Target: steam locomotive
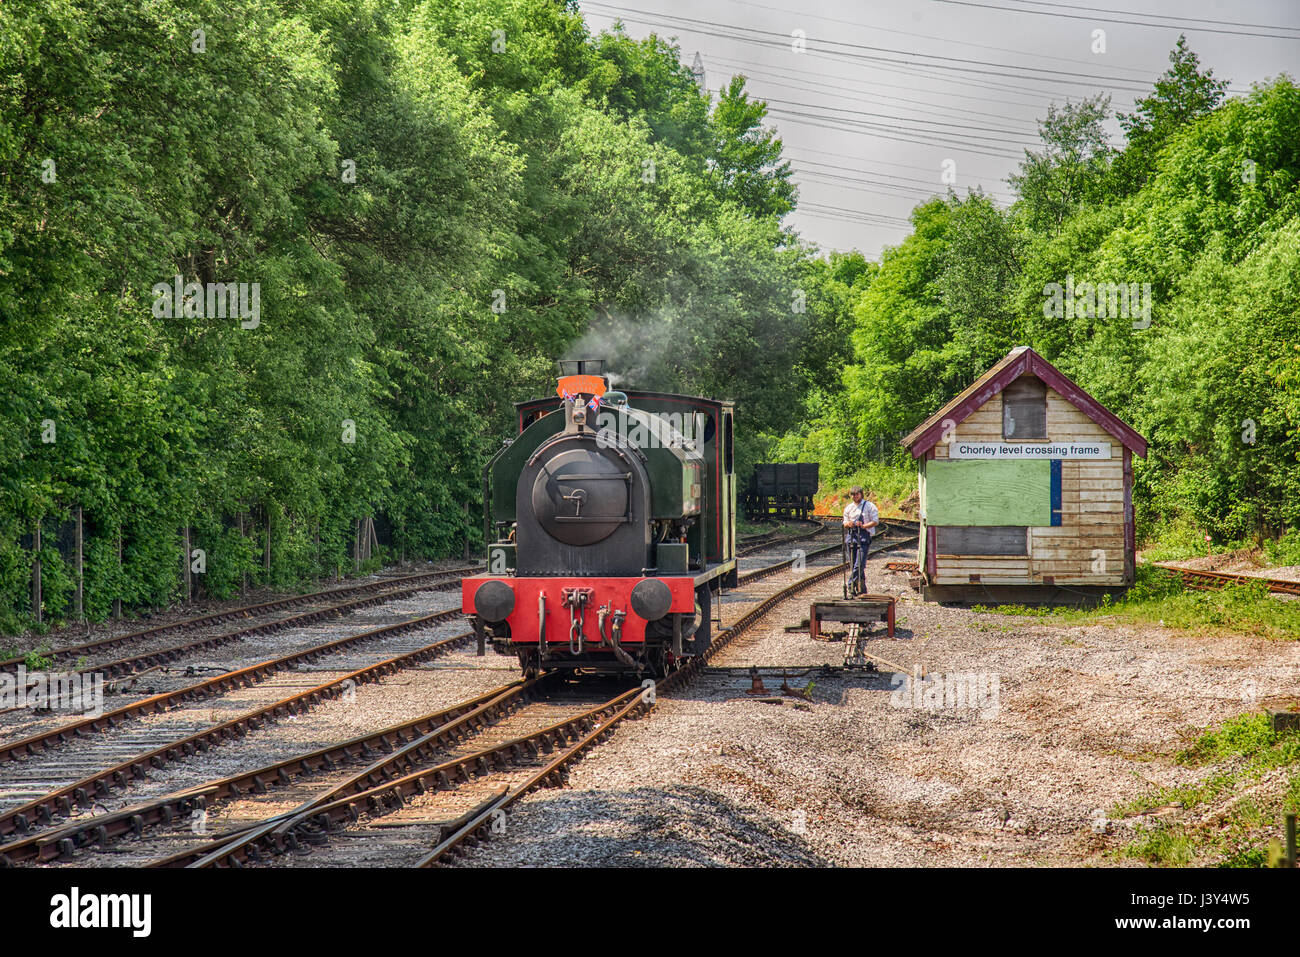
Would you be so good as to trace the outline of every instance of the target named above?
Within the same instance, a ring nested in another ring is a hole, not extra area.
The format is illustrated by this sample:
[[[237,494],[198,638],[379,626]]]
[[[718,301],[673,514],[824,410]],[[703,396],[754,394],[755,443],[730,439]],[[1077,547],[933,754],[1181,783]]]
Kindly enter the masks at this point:
[[[493,457],[484,470],[485,533],[488,544],[488,571],[462,580],[462,609],[471,619],[483,654],[489,642],[497,653],[517,657],[526,675],[557,669],[665,675],[710,644],[714,593],[736,584],[735,523],[737,489],[733,463],[733,403],[713,399],[652,392],[611,390],[601,360],[564,360],[554,397],[517,403],[518,434]]]

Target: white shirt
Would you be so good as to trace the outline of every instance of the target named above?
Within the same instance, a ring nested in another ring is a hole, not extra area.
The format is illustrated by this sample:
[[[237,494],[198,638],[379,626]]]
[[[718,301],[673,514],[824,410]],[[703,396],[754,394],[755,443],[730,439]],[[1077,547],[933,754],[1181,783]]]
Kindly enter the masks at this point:
[[[874,504],[864,498],[860,503],[849,502],[844,509],[843,518],[843,524],[847,527],[856,522],[878,522],[878,509]],[[875,528],[864,530],[874,534]]]

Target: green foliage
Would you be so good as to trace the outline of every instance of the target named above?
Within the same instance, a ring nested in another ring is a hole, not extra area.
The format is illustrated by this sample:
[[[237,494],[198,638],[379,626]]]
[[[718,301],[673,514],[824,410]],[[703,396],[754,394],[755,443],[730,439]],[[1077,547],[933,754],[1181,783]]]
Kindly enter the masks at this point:
[[[1059,107],[1054,103],[1049,106],[1048,116],[1038,123],[1043,150],[1028,150],[1019,172],[1011,175],[1009,181],[1019,194],[1019,210],[1027,228],[1048,233],[1058,232],[1067,217],[1083,204],[1104,199],[1107,176],[1114,153],[1104,127],[1109,115],[1109,96],[1096,96]]]
[[[981,193],[970,193],[965,201],[949,198],[952,214],[945,237],[945,248],[935,286],[954,335],[955,345],[963,363],[982,368],[998,360],[1018,343],[1018,333],[1014,308],[1014,293],[1019,271],[1021,237],[1017,235],[1012,218]]]
[[[1271,565],[1283,566],[1300,565],[1300,527],[1289,531],[1278,539],[1267,542],[1265,546],[1265,554]]]
[[[1205,528],[1197,525],[1187,514],[1178,514],[1174,519],[1152,523],[1145,528],[1147,542],[1141,544],[1145,560],[1152,562],[1177,561],[1206,555],[1210,545],[1205,539],[1207,532]]]
[[[621,372],[639,386],[730,397],[738,402],[742,461],[799,418],[799,403],[774,386],[800,361],[809,377],[846,342],[845,311],[814,302],[815,320],[792,306],[813,258],[778,222],[795,200],[781,146],[739,77],[716,105],[697,87],[676,46],[656,37],[635,42],[619,29],[594,38],[574,5],[546,0],[324,0],[310,4],[238,0],[13,0],[0,6],[0,512],[0,630],[30,624],[31,527],[41,520],[48,539],[67,532],[72,506],[85,509],[85,614],[98,621],[121,599],[128,613],[180,598],[183,529],[206,554],[207,570],[193,579],[201,594],[229,598],[243,583],[289,587],[351,565],[352,532],[361,517],[379,516],[391,544],[373,558],[445,556],[477,543],[481,466],[513,426],[512,401],[552,391],[554,359],[579,344],[594,320],[627,324],[654,362],[624,353]],[[261,320],[167,313],[155,286],[183,283],[258,283]],[[45,618],[67,618],[74,582],[50,541],[42,552]],[[866,265],[860,257],[825,274],[819,288],[850,287]]]
[[[1116,172],[1123,179],[1125,188],[1140,186],[1154,166],[1156,155],[1163,144],[1183,127],[1215,109],[1222,100],[1228,82],[1215,79],[1211,70],[1201,71],[1199,58],[1187,45],[1185,35],[1181,35],[1169,57],[1171,67],[1155,82],[1152,96],[1136,99],[1134,113],[1118,114],[1119,122],[1127,137],[1127,148],[1117,161]]]
[[[612,111],[626,120],[636,117],[644,118],[653,140],[664,144],[684,157],[694,159],[708,156],[713,147],[708,100],[700,94],[694,78],[682,61],[679,48],[654,36],[639,41],[627,36],[620,23],[615,29],[594,39],[594,54],[602,61],[591,68],[592,96],[602,99]]]
[[[1142,538],[1159,542],[1153,558],[1205,554],[1207,532],[1214,548],[1253,543],[1278,560],[1300,558],[1288,543],[1300,525],[1300,147],[1300,87],[1284,75],[1240,97],[1223,99],[1224,86],[1179,38],[1166,73],[1121,121],[1129,140],[1118,150],[1108,140],[1104,96],[1052,107],[1040,126],[1042,148],[1029,151],[1011,181],[1020,197],[1010,209],[1000,209],[980,193],[927,200],[912,211],[913,232],[886,251],[866,282],[843,289],[816,283],[815,329],[839,329],[822,308],[850,316],[853,353],[840,376],[808,377],[803,421],[770,443],[781,458],[819,459],[827,476],[846,476],[870,462],[906,463],[897,442],[1018,344],[1033,347],[1149,440],[1149,456],[1134,463],[1134,504]],[[1103,284],[1138,290],[1127,311],[1115,310],[1095,290]],[[1068,311],[1058,310],[1051,291],[1069,285],[1086,291]]]
[[[1102,619],[1145,623],[1203,633],[1248,635],[1271,640],[1300,641],[1300,605],[1275,598],[1263,583],[1231,584],[1219,589],[1200,590],[1185,588],[1177,575],[1144,563],[1137,566],[1135,583],[1122,598],[1091,608],[1054,607],[1028,607],[1017,605],[975,606],[980,613],[1014,616],[1051,617],[1064,623],[1081,624]]]
[[[915,230],[898,247],[886,251],[879,270],[866,291],[855,303],[856,328],[852,334],[857,362],[845,370],[844,379],[849,391],[849,406],[863,451],[887,455],[915,421],[915,409],[940,407],[944,396],[959,392],[967,370],[960,368],[939,293],[932,283],[945,251],[945,236],[953,212],[949,203],[935,200],[916,208],[911,215]]]
[[[38,671],[51,669],[55,661],[48,642],[42,642],[38,647],[28,651],[24,657],[24,665],[28,671]]]
[[[1135,839],[1124,849],[1123,855],[1166,866],[1211,865],[1234,867],[1257,867],[1266,865],[1268,844],[1277,841],[1285,812],[1300,812],[1300,732],[1273,730],[1268,714],[1242,714],[1201,735],[1193,744],[1175,755],[1177,764],[1204,771],[1193,783],[1159,789],[1115,809],[1119,816],[1130,816],[1161,807],[1173,807],[1183,812],[1175,820],[1137,827]],[[1221,806],[1217,814],[1205,814],[1207,806]],[[1281,780],[1281,790],[1270,781]]]
[[[1231,719],[1215,730],[1206,732],[1190,747],[1179,753],[1177,761],[1190,766],[1201,766],[1238,757],[1247,757],[1263,768],[1283,766],[1300,761],[1300,734],[1272,731],[1269,717],[1264,714],[1247,714]]]
[[[880,506],[882,513],[897,515],[901,504],[913,497],[917,489],[916,468],[910,464],[892,465],[881,463],[872,463],[842,477],[832,477],[835,487],[845,495],[838,503],[840,507],[847,505],[849,500],[846,490],[854,485],[861,485],[870,495],[871,499]],[[910,506],[914,515],[915,505],[914,499]]]
[[[715,188],[719,196],[731,198],[755,215],[780,217],[794,208],[795,189],[789,180],[791,171],[789,162],[781,159],[782,142],[762,124],[767,112],[766,104],[750,99],[744,89],[744,78],[737,76],[721,92],[713,117],[717,140],[713,170]]]

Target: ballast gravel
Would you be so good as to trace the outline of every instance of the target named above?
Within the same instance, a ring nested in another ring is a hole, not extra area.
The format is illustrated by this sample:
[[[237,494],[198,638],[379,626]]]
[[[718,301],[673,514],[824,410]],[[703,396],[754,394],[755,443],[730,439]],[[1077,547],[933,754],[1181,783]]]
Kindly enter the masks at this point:
[[[1195,636],[1183,631],[1100,620],[1076,626],[1037,618],[990,615],[923,602],[907,586],[907,574],[884,571],[888,553],[868,563],[868,588],[898,595],[898,636],[890,641],[878,624],[865,649],[882,660],[876,673],[843,669],[847,641],[811,641],[806,631],[785,631],[807,616],[809,600],[840,598],[837,578],[774,610],[744,640],[728,648],[693,686],[659,698],[653,714],[626,725],[574,767],[564,788],[536,792],[513,806],[505,830],[477,847],[458,866],[949,866],[1120,865],[1132,862],[1115,852],[1131,839],[1139,818],[1116,818],[1114,807],[1159,788],[1194,781],[1207,772],[1175,764],[1171,757],[1212,724],[1300,692],[1300,642]],[[770,695],[749,696],[754,665]],[[781,695],[781,684],[809,692],[811,700]]]

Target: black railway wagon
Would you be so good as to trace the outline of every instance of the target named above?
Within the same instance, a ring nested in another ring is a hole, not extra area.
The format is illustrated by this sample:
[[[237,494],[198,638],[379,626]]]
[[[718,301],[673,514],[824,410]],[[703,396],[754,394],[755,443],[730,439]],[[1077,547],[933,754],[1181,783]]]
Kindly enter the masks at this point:
[[[808,518],[814,510],[814,499],[819,483],[819,463],[769,463],[755,465],[744,500],[745,512],[750,521],[775,516]]]

